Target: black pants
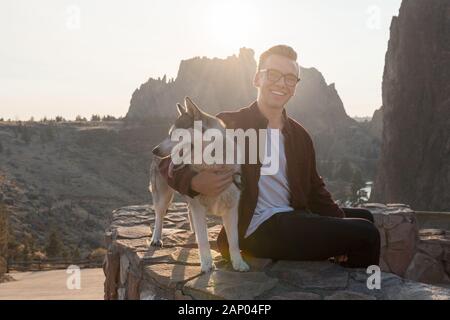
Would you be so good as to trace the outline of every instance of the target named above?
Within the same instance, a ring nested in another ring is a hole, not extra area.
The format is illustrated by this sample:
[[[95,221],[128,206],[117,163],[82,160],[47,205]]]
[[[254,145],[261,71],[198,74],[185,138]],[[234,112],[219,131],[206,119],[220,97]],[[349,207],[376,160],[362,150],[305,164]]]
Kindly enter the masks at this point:
[[[240,245],[243,252],[256,257],[280,260],[303,260],[308,261],[325,260],[333,256],[347,255],[348,259],[344,265],[348,267],[366,267],[370,265],[378,265],[380,249],[380,238],[379,233],[373,222],[372,214],[368,210],[356,208],[341,208],[346,213],[346,218],[327,217],[309,213],[305,211],[295,211],[275,214],[258,227],[256,231],[242,241]]]

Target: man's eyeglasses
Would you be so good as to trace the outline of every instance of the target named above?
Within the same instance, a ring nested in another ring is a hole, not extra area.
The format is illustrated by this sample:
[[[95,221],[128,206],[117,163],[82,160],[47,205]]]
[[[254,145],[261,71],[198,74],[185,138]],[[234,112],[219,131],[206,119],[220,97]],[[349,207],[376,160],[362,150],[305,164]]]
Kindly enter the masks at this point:
[[[273,69],[262,69],[258,71],[261,72],[266,73],[266,76],[269,81],[274,83],[278,82],[283,76],[286,85],[294,88],[301,79],[296,76],[293,74],[284,74],[277,70]]]

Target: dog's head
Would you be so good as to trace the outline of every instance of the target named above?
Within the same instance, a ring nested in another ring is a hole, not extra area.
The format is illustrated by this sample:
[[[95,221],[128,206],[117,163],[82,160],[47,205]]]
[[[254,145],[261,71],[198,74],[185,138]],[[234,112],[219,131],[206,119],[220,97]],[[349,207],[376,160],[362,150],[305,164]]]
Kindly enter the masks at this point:
[[[185,98],[184,106],[178,103],[177,102],[178,117],[169,131],[169,136],[157,146],[152,151],[154,155],[160,158],[166,158],[170,156],[173,149],[177,142],[171,140],[170,136],[173,130],[178,129],[185,129],[190,130],[192,135],[194,128],[194,121],[201,121],[202,125],[202,132],[208,129],[218,129],[225,132],[225,124],[219,119],[203,111],[188,97]]]

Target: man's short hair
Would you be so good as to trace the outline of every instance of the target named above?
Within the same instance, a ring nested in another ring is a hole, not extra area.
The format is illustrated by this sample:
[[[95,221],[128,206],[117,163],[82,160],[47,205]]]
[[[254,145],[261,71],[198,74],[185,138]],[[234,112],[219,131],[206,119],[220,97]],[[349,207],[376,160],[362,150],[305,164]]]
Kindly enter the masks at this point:
[[[261,70],[261,67],[268,58],[269,56],[274,55],[279,55],[285,57],[294,61],[297,62],[297,54],[295,50],[291,47],[286,45],[276,45],[267,50],[260,55],[258,66],[258,70]]]

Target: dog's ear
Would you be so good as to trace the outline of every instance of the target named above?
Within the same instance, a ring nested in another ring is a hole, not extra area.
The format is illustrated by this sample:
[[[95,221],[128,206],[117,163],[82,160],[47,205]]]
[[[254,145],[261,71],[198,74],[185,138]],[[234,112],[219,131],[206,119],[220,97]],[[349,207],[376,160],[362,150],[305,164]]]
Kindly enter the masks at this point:
[[[182,115],[187,113],[186,109],[181,104],[177,103],[177,109],[179,116],[183,116]]]
[[[188,115],[189,115],[194,119],[196,120],[201,119],[201,116],[203,113],[200,109],[189,97],[185,97],[185,104]]]

